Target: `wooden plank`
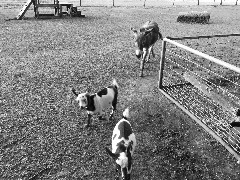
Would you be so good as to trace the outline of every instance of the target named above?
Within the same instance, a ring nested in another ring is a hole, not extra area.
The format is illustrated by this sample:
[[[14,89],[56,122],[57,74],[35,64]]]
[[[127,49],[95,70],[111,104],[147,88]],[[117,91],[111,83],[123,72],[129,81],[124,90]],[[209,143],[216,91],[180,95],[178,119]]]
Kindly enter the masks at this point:
[[[185,80],[189,82],[197,88],[207,96],[212,99],[217,103],[223,107],[226,111],[230,112],[233,116],[237,118],[240,108],[235,102],[223,93],[218,92],[216,88],[212,86],[208,85],[208,83],[193,72],[185,72],[183,76],[185,79]]]
[[[38,4],[34,6],[38,7],[58,7],[60,5],[56,4]]]
[[[24,16],[27,11],[31,5],[32,4],[32,0],[28,0],[21,10],[19,14],[18,14],[16,18],[18,19],[16,20],[21,20]]]

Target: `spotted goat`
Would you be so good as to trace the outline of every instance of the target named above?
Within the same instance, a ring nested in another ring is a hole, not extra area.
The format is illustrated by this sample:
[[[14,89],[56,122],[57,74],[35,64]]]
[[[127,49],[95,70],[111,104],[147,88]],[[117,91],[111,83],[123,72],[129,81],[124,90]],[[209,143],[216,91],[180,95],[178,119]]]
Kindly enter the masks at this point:
[[[91,121],[92,115],[97,114],[99,115],[99,120],[108,119],[112,119],[113,115],[116,110],[117,101],[118,91],[119,86],[115,79],[113,79],[112,85],[109,86],[105,88],[94,94],[90,94],[89,92],[78,94],[74,88],[72,90],[73,94],[77,97],[76,100],[78,102],[81,109],[85,109],[87,110],[88,118],[87,122],[85,125],[85,127],[89,127],[92,123]],[[103,118],[103,110],[104,110],[110,107],[110,105],[112,110],[109,117]]]
[[[135,150],[136,144],[136,140],[135,135],[133,132],[130,122],[128,121],[129,117],[129,110],[127,107],[123,113],[123,117],[116,125],[113,131],[112,140],[112,151],[110,151],[106,146],[106,150],[109,155],[115,160],[116,164],[116,179],[130,180],[130,176],[132,169],[132,157]]]
[[[135,41],[135,45],[136,51],[135,50],[136,56],[139,60],[141,58],[140,68],[141,72],[140,73],[140,77],[144,76],[143,75],[143,72],[145,61],[149,61],[151,52],[153,57],[155,57],[155,55],[153,49],[154,44],[156,43],[158,39],[163,39],[162,35],[159,31],[159,28],[157,23],[153,21],[148,21],[140,28],[139,32],[133,28],[131,28],[132,32],[133,32]]]

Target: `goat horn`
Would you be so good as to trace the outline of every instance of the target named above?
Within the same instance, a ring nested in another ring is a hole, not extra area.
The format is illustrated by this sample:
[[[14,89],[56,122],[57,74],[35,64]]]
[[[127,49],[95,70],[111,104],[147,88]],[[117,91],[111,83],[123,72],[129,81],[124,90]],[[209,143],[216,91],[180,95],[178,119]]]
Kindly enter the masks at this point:
[[[78,95],[75,89],[73,88],[72,87],[72,91],[74,95],[78,96]]]

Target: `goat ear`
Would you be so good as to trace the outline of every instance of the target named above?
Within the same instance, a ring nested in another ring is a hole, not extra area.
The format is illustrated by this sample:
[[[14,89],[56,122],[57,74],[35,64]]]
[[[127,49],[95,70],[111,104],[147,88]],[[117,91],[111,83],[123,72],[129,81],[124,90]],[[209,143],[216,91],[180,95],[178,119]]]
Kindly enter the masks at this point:
[[[78,96],[78,94],[74,88],[72,88],[72,91],[75,96]]]
[[[133,32],[136,37],[137,33],[137,30],[131,27],[132,28],[130,28],[132,32]]]
[[[106,151],[114,160],[118,158],[119,156],[119,154],[115,154],[110,151],[109,148],[105,147]]]
[[[154,29],[153,28],[145,30],[144,35],[146,35],[152,31]]]
[[[149,32],[153,30],[153,28],[149,29],[147,29],[146,32]]]

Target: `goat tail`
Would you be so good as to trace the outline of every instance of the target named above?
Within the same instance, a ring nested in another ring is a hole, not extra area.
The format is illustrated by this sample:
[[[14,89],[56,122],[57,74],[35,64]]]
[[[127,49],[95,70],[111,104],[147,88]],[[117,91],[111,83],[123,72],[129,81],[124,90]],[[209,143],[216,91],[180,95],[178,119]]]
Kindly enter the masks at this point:
[[[118,90],[119,86],[115,78],[114,78],[112,83],[113,87],[114,85]]]
[[[129,109],[130,108],[126,108],[123,113],[123,118],[127,120],[127,118],[128,120],[130,116]]]

